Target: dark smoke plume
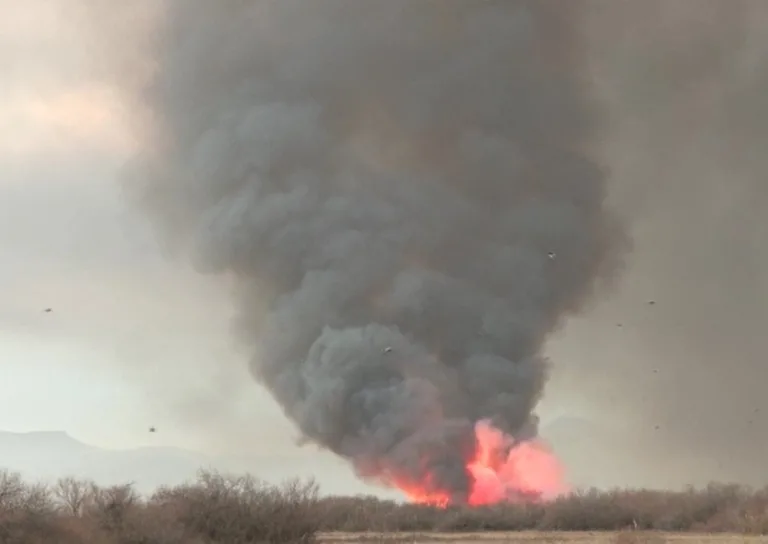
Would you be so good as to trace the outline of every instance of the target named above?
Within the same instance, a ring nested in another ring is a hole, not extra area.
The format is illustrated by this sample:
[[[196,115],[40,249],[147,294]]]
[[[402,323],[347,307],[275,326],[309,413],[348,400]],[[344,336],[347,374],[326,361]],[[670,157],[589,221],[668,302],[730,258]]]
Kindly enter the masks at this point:
[[[587,156],[597,117],[580,82],[580,61],[571,30],[575,10],[542,1],[391,0],[372,2],[344,0],[215,1],[169,0],[157,40],[155,77],[142,98],[155,122],[152,144],[132,165],[129,189],[155,221],[168,247],[191,258],[202,273],[229,275],[237,284],[238,333],[254,349],[250,369],[309,440],[351,461],[360,476],[387,483],[395,479],[451,492],[457,501],[465,498],[472,484],[464,466],[474,447],[474,422],[487,417],[519,439],[536,434],[535,408],[547,379],[547,364],[539,353],[546,336],[586,303],[598,282],[613,278],[624,242],[622,231],[605,207],[605,175]]]

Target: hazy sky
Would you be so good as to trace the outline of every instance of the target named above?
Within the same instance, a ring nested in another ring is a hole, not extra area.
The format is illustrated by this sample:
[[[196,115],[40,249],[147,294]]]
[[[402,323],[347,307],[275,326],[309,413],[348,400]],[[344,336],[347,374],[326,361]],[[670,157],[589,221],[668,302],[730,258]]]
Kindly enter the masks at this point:
[[[83,28],[72,9],[76,3],[35,1],[24,3],[2,0],[0,6],[0,237],[0,420],[0,430],[61,429],[96,445],[128,447],[149,442],[215,449],[223,436],[237,448],[267,447],[273,454],[293,448],[292,431],[267,396],[248,377],[229,339],[227,289],[165,260],[140,217],[124,204],[117,181],[118,169],[133,148],[118,91],[93,76],[93,64],[81,38]],[[164,431],[150,437],[145,429],[153,423]]]

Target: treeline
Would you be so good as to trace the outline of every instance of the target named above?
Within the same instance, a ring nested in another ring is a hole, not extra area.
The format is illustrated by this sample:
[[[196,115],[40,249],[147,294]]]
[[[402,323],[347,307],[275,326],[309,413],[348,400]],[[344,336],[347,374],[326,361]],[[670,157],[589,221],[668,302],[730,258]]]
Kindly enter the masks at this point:
[[[273,486],[249,476],[231,476],[202,471],[192,483],[160,489],[148,498],[138,495],[131,485],[101,487],[87,481],[65,478],[52,485],[25,483],[18,474],[0,470],[0,542],[4,544],[204,544],[297,543],[314,541],[324,532],[456,532],[537,530],[546,531],[684,531],[768,534],[768,489],[753,490],[738,486],[713,484],[703,489],[674,492],[643,490],[585,491],[545,504],[500,505],[480,508],[456,507],[442,509],[365,497],[320,497],[315,482],[294,480]]]

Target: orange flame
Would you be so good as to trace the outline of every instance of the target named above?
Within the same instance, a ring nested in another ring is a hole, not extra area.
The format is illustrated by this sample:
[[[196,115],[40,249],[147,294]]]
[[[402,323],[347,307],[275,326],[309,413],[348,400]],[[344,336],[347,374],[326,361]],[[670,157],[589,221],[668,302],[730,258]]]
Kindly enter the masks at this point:
[[[450,505],[451,501],[449,494],[445,492],[430,492],[420,488],[418,484],[402,484],[398,483],[398,486],[412,503],[434,506],[441,508],[445,508]]]
[[[514,439],[493,426],[489,421],[480,421],[475,426],[476,448],[474,456],[467,464],[466,468],[473,482],[468,500],[469,505],[476,506],[508,502],[538,502],[551,500],[568,492],[569,488],[565,483],[564,471],[559,461],[543,442],[536,440],[515,443]],[[442,507],[446,507],[452,503],[449,492],[426,491],[431,486],[396,482],[398,486],[412,502]]]

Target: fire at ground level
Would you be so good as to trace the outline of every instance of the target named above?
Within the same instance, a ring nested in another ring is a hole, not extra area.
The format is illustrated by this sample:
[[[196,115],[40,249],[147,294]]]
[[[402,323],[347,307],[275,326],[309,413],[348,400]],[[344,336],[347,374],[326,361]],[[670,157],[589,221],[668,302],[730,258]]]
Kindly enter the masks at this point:
[[[466,468],[471,480],[471,488],[466,503],[472,506],[477,506],[508,502],[539,502],[551,500],[569,491],[562,465],[546,444],[536,439],[518,442],[495,427],[488,421],[479,421],[475,428],[476,445],[473,457],[467,461]],[[394,484],[414,503],[446,507],[457,502],[449,492],[428,490],[426,483],[404,481],[395,479]]]

